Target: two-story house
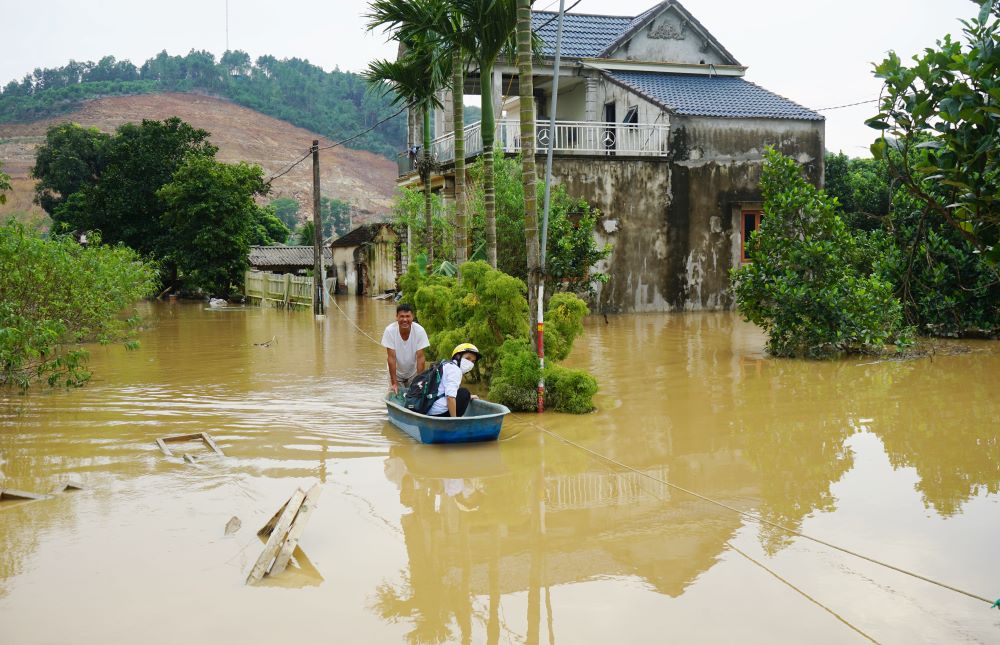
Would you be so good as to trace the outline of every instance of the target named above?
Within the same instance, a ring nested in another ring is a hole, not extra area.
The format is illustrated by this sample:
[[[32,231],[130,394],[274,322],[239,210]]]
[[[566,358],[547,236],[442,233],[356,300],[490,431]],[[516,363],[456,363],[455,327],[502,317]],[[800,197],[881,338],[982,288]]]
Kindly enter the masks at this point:
[[[743,241],[761,218],[759,182],[764,148],[769,144],[801,162],[812,182],[820,186],[823,177],[824,117],[744,79],[745,68],[677,0],[666,0],[636,17],[565,14],[555,130],[548,131],[557,22],[555,12],[534,12],[533,25],[544,43],[541,60],[534,65],[538,161],[542,162],[550,144],[554,149],[553,180],[602,211],[596,237],[613,245],[611,256],[599,269],[608,273],[611,280],[600,288],[594,310],[612,312],[724,309],[732,305],[728,270],[744,261]],[[518,70],[514,61],[497,64],[492,79],[497,113],[496,151],[510,154],[519,153]],[[453,196],[454,156],[450,93],[442,94],[444,109],[435,111],[432,152],[441,168],[431,180],[433,188]],[[470,160],[481,151],[481,123],[466,127],[466,151]],[[417,187],[421,179],[401,163],[399,185]],[[421,137],[419,118],[410,118],[410,145],[419,145]],[[468,78],[466,93],[473,94],[481,81],[473,69]]]

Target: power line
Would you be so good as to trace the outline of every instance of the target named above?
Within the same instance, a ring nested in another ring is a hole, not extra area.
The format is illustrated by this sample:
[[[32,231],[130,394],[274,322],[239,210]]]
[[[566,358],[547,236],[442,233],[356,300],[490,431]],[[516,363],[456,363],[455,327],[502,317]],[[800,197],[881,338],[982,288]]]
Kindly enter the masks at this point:
[[[812,111],[819,112],[833,110],[856,106],[871,103],[875,103],[880,101],[882,99],[873,99],[869,100],[861,101],[858,102],[835,106],[817,109]]]
[[[344,144],[354,140],[373,130],[377,127],[394,118],[403,112],[407,108],[405,106],[395,113],[385,118],[363,131],[350,137],[327,146],[320,147],[319,150],[324,150],[333,148]],[[289,172],[306,159],[313,153],[311,148],[306,151],[302,157],[292,163],[282,171],[269,178],[266,183],[270,183],[274,180],[283,176]]]
[[[274,180],[286,174],[292,170],[296,166],[310,156],[312,152],[310,148],[301,158],[296,161],[291,163],[288,167],[281,172],[269,178],[265,183],[270,184]]]
[[[557,14],[533,30],[536,33],[547,26],[554,20],[559,16],[559,12],[554,12]],[[562,12],[567,13],[583,1],[581,0],[577,0]]]
[[[320,147],[319,150],[324,150],[333,148],[342,145],[360,137],[375,129],[377,127],[401,114],[405,110],[410,106],[404,106],[395,113],[385,118],[363,131],[346,139],[337,142],[327,146]]]

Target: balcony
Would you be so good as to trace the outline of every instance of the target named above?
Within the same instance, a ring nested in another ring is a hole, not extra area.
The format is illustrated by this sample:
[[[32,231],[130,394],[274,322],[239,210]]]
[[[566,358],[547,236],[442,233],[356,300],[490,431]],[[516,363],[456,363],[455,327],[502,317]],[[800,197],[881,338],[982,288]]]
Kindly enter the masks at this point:
[[[545,154],[552,143],[554,153],[565,155],[596,156],[635,156],[658,157],[667,156],[668,149],[669,126],[657,124],[630,124],[607,122],[557,121],[551,133],[547,122],[536,124],[536,154]],[[521,151],[520,122],[516,120],[501,120],[496,123],[494,149],[498,152],[516,154]],[[454,135],[450,133],[435,139],[431,142],[431,157],[437,164],[447,164],[454,161]],[[465,158],[470,159],[480,154],[483,149],[481,121],[465,127]],[[405,153],[398,158],[399,176],[415,171],[415,160]]]

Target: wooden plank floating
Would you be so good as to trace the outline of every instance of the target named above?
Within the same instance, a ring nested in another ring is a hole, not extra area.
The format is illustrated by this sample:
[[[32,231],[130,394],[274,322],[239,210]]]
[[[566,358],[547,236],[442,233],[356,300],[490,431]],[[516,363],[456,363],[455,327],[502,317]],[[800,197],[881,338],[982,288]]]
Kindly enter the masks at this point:
[[[267,541],[263,550],[247,578],[247,585],[257,582],[268,572],[273,561],[285,539],[305,496],[301,489],[297,489],[287,503]]]
[[[86,488],[78,479],[70,478],[61,485],[56,488],[52,493],[55,494],[70,491],[76,491],[83,490]]]
[[[211,436],[205,432],[198,433],[161,437],[156,439],[156,443],[166,457],[176,457],[171,450],[167,447],[166,443],[171,442],[198,441],[202,441],[214,452],[221,456],[225,457],[225,455]],[[184,459],[190,463],[194,463],[194,458],[189,455],[184,455]]]
[[[247,584],[257,583],[265,576],[277,575],[286,569],[294,551],[309,519],[315,508],[322,489],[321,484],[317,482],[306,493],[300,488],[295,491],[291,497],[278,511],[258,532],[258,536],[268,536],[265,546],[247,579]]]
[[[50,495],[40,494],[12,489],[0,489],[0,502],[7,501],[34,501],[48,499],[51,497]]]
[[[320,483],[315,483],[306,494],[303,502],[276,558],[267,575],[277,575],[285,570],[308,520],[314,510],[322,489]]]

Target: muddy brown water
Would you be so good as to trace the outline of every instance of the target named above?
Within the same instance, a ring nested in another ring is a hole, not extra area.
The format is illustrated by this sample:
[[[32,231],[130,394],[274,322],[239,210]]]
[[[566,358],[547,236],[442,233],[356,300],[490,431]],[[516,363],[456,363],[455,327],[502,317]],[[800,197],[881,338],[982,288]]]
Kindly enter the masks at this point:
[[[4,487],[45,493],[72,475],[88,487],[36,502],[0,502],[0,643],[489,643],[816,642],[998,642],[1000,613],[979,602],[769,527],[665,484],[671,483],[777,523],[983,596],[1000,598],[1000,445],[1000,346],[968,341],[969,353],[898,362],[857,359],[819,363],[767,359],[760,331],[729,313],[592,317],[568,363],[590,369],[600,381],[599,412],[583,416],[523,414],[509,417],[499,443],[466,447],[419,446],[388,423],[380,397],[386,385],[383,352],[348,323],[347,316],[376,339],[394,314],[388,303],[342,298],[327,320],[316,324],[310,313],[248,308],[213,310],[192,302],[150,306],[141,349],[92,348],[93,381],[81,390],[2,395],[0,402],[0,479]],[[243,583],[262,546],[255,532],[297,487],[320,481],[324,492],[295,554],[299,566],[254,588]],[[196,463],[165,459],[153,441],[161,435],[210,432],[228,456],[216,458],[197,442],[175,446]]]

